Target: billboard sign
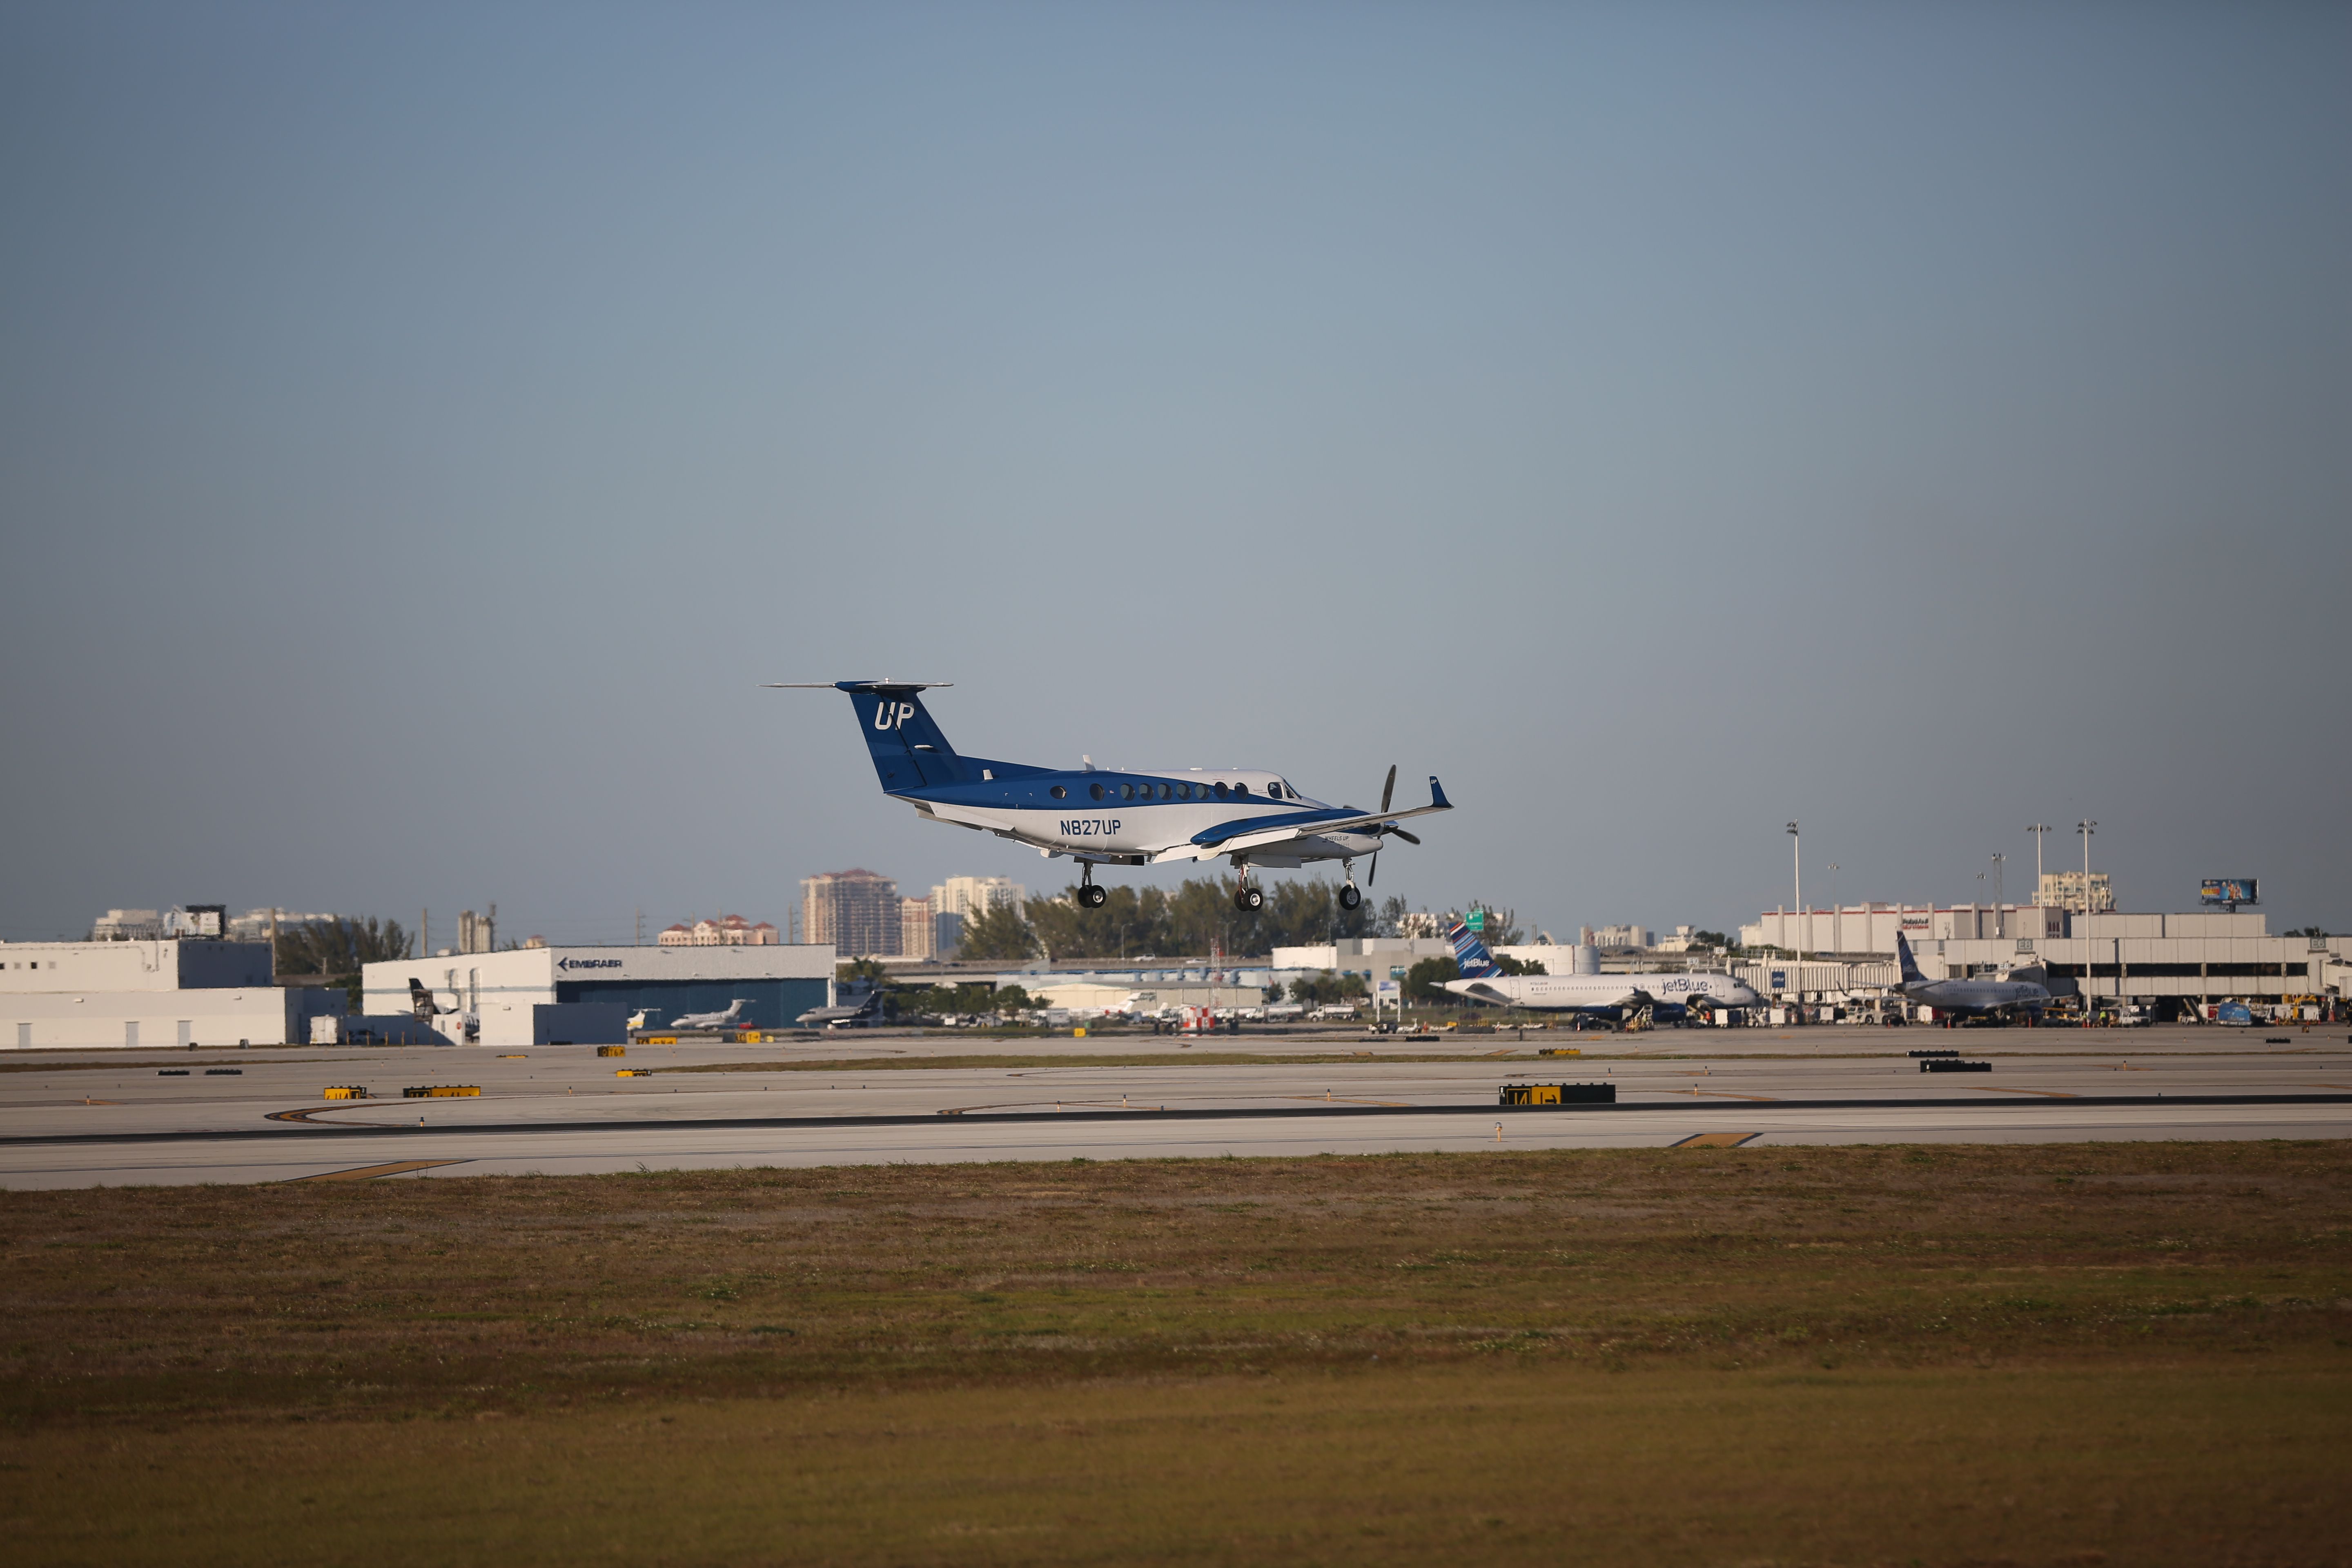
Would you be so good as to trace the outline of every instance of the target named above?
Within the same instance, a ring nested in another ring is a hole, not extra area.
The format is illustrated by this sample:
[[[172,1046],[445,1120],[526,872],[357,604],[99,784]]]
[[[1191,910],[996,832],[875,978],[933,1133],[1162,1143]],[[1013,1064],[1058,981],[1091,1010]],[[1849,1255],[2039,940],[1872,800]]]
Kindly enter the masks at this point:
[[[2250,904],[2258,902],[2258,885],[2256,878],[2239,879],[2206,879],[2200,881],[2200,900],[2202,905],[2210,906],[2224,905],[2233,908],[2242,903]]]

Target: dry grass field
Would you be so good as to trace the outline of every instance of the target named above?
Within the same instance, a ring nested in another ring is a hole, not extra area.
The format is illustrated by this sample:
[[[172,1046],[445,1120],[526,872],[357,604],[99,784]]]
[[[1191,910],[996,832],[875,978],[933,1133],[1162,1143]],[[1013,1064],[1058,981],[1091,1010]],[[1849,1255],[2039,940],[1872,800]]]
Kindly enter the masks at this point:
[[[1623,1151],[424,1180],[0,1194],[0,1530],[20,1563],[827,1563],[1331,1562],[2330,1563],[2352,1553],[2352,1142]]]

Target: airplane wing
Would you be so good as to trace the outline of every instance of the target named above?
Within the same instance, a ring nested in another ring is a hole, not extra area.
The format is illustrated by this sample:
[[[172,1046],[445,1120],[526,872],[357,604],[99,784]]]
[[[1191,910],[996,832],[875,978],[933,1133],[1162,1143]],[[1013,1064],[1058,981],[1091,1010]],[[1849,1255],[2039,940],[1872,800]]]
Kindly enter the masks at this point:
[[[1198,860],[1231,853],[1271,847],[1327,833],[1349,831],[1402,819],[1453,809],[1434,775],[1430,778],[1433,800],[1429,805],[1402,811],[1362,812],[1345,808],[1239,818],[1208,829],[1186,842],[1153,855],[1153,861]]]

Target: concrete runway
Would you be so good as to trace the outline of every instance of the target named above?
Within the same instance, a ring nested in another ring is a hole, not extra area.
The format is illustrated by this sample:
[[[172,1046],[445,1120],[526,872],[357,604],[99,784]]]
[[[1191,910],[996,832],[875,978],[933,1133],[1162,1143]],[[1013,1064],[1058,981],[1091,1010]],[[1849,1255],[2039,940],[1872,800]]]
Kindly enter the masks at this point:
[[[2340,1025],[2329,1030],[1673,1030],[1622,1037],[1532,1031],[1526,1037],[1240,1036],[1187,1043],[1150,1035],[993,1041],[956,1035],[860,1033],[787,1045],[634,1047],[624,1061],[566,1046],[505,1056],[487,1049],[295,1049],[0,1054],[0,1185],[15,1188],[685,1168],[1674,1144],[1693,1138],[1753,1144],[2342,1137],[2352,1131],[2352,1043]],[[1615,1108],[1506,1110],[1494,1105],[1499,1085],[1512,1080],[1613,1082]],[[1905,1051],[1958,1048],[1994,1072],[1923,1075]],[[403,1086],[478,1083],[480,1099],[403,1100]],[[991,1056],[1045,1058],[1042,1066],[922,1065],[929,1060]],[[322,1088],[348,1082],[389,1098],[327,1102]],[[839,1066],[697,1072],[695,1067],[814,1062]],[[1537,1058],[1538,1047],[1574,1042],[1582,1059]],[[1243,1054],[1321,1058],[1283,1063],[1202,1060]],[[652,1078],[616,1079],[622,1067],[653,1068]]]

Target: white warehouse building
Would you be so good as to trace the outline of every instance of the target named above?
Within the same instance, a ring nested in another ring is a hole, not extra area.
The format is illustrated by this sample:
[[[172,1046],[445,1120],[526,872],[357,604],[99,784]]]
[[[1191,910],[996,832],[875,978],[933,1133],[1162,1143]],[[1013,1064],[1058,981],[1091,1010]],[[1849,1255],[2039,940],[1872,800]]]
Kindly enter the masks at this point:
[[[274,984],[269,945],[203,939],[0,944],[0,1046],[20,1049],[302,1044],[308,1037],[310,1017],[343,1013],[343,993],[318,988],[282,988]]]

